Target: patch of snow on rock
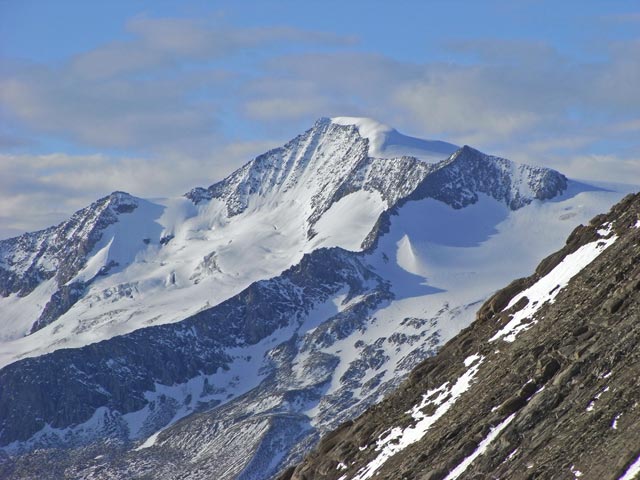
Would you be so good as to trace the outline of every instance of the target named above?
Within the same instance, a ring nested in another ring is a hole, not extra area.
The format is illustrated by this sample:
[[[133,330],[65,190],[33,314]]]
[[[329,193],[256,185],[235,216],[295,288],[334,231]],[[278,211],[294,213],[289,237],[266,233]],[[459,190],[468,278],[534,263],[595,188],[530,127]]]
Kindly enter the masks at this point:
[[[517,302],[526,297],[528,301],[525,307],[514,314],[510,322],[495,334],[489,341],[501,339],[508,342],[513,342],[519,333],[530,328],[535,322],[524,323],[527,320],[531,320],[535,313],[547,302],[553,302],[558,293],[567,285],[570,280],[600,255],[603,251],[614,243],[618,237],[614,235],[609,238],[592,242],[581,247],[575,252],[566,256],[553,270],[539,280],[533,285],[514,297],[503,311],[505,311],[513,307]]]
[[[404,429],[397,427],[393,428],[385,437],[378,440],[376,450],[380,451],[377,457],[373,460],[355,476],[353,480],[365,480],[371,478],[389,458],[422,438],[430,427],[450,409],[461,395],[469,388],[473,379],[477,373],[484,358],[481,357],[470,362],[475,364],[470,368],[451,386],[446,382],[438,388],[429,391],[424,395],[421,403],[413,407],[409,412],[417,423]],[[437,405],[435,412],[431,415],[427,415],[422,411],[428,404]]]

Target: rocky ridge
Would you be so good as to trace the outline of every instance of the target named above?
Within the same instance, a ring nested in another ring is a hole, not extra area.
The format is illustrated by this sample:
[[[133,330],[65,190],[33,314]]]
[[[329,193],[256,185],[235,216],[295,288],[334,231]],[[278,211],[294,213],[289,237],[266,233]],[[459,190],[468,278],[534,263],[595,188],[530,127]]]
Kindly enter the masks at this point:
[[[124,192],[115,192],[98,200],[89,206],[77,212],[68,220],[55,227],[0,241],[0,295],[5,297],[13,293],[26,297],[43,281],[55,276],[58,284],[62,286],[74,277],[85,264],[87,256],[100,238],[102,230],[119,220],[117,216],[132,212],[137,206],[136,198]]]
[[[89,255],[102,236],[104,229],[117,222],[120,215],[131,213],[138,205],[138,200],[125,192],[113,192],[74,214],[70,219],[55,227],[23,235],[19,237],[0,241],[0,295],[6,297],[13,293],[25,298],[44,281],[54,278],[58,289],[53,294],[31,327],[30,334],[53,322],[69,309],[85,292],[93,278],[85,281],[71,281],[85,267]],[[113,264],[107,264],[97,272],[96,276],[106,275]]]

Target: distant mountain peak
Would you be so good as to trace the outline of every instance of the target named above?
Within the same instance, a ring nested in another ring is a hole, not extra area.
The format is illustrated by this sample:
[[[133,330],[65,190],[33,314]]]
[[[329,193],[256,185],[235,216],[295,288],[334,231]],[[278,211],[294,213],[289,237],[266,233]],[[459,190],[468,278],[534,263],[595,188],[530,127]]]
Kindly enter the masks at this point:
[[[43,281],[55,276],[61,286],[69,280],[86,264],[86,256],[101,237],[103,230],[110,225],[117,222],[119,215],[130,213],[138,207],[139,199],[125,192],[115,191],[110,194],[97,200],[89,206],[74,213],[69,220],[43,230],[0,241],[0,295],[7,296],[13,292],[21,296],[28,295]]]
[[[370,118],[358,117],[335,117],[318,119],[313,127],[282,146],[260,155],[224,179],[207,188],[197,187],[185,195],[196,204],[214,199],[225,202],[229,218],[242,213],[250,206],[290,196],[307,205],[310,233],[316,220],[333,204],[346,195],[357,190],[378,191],[387,202],[388,207],[417,188],[415,196],[436,198],[457,209],[475,203],[480,193],[488,195],[515,210],[536,200],[550,199],[567,189],[567,178],[555,170],[521,164],[499,157],[485,154],[467,145],[460,148],[445,142],[418,139],[406,136],[389,126]]]
[[[256,157],[224,179],[206,188],[196,187],[184,195],[196,204],[217,198],[226,204],[229,216],[240,214],[248,207],[250,197],[256,196],[261,197],[288,192],[301,188],[312,196],[315,210],[323,197],[335,194],[338,190],[342,196],[346,190],[339,185],[358,183],[357,179],[367,174],[376,159],[383,160],[392,160],[396,163],[407,163],[406,157],[412,157],[411,163],[424,174],[428,170],[423,163],[435,164],[444,160],[458,150],[457,146],[446,142],[427,140],[406,136],[389,126],[370,118],[358,117],[321,117],[310,129],[294,138],[281,147],[276,148]],[[386,161],[385,167],[376,164],[375,170],[399,169]]]

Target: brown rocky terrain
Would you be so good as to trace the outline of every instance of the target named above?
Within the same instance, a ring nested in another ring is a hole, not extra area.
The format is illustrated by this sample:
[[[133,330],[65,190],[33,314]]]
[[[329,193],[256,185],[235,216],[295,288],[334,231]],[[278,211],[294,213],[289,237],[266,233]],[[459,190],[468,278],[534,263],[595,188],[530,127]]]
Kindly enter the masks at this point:
[[[475,322],[442,347],[438,354],[420,364],[400,388],[380,403],[328,435],[301,464],[282,473],[281,480],[334,479],[411,479],[438,480],[446,478],[473,479],[621,479],[640,454],[640,194],[627,196],[607,214],[595,217],[588,226],[578,226],[568,239],[564,248],[544,260],[531,277],[517,280],[491,297],[479,311]],[[585,245],[598,245],[602,248],[609,242],[609,246],[566,284],[552,289],[558,295],[522,321],[525,328],[510,342],[496,335],[521,310],[535,305],[526,296],[506,310],[511,299],[552,272],[565,267]],[[402,434],[391,440],[394,432],[423,431],[401,449]],[[455,392],[464,379],[471,379],[468,388]],[[396,453],[383,458],[385,449]]]

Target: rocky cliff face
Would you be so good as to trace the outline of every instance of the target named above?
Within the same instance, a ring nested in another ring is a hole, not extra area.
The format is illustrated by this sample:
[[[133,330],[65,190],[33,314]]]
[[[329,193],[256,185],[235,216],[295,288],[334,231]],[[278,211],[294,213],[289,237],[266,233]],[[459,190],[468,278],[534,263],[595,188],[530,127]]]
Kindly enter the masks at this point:
[[[640,359],[640,193],[626,198],[607,214],[595,217],[588,226],[580,226],[571,234],[565,247],[542,262],[533,276],[517,280],[485,302],[474,323],[446,344],[437,355],[421,363],[396,392],[358,418],[325,436],[316,449],[301,464],[282,475],[280,479],[464,479],[478,478],[569,479],[631,479],[640,467],[640,387],[637,381]]]
[[[464,146],[436,168],[434,172],[424,179],[416,193],[445,202],[455,208],[462,208],[467,205],[477,202],[479,194],[485,194],[505,203],[513,210],[520,208],[536,199],[545,200],[553,198],[567,188],[567,179],[556,171],[544,168],[516,164],[503,158],[487,155],[468,146]]]

